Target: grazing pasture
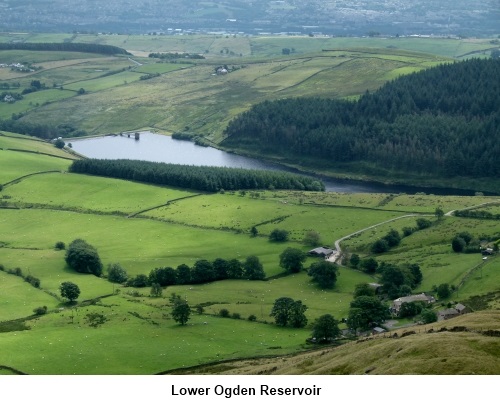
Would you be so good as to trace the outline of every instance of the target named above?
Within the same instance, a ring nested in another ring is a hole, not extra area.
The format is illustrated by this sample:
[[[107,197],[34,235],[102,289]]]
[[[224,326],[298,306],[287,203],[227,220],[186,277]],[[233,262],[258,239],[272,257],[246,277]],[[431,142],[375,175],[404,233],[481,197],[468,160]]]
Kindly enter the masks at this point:
[[[30,374],[152,374],[224,360],[260,356],[278,356],[304,351],[314,319],[329,312],[338,320],[347,316],[356,284],[377,281],[379,276],[340,266],[337,282],[333,290],[321,290],[305,272],[284,275],[279,256],[288,246],[308,252],[301,239],[311,230],[320,233],[321,245],[332,246],[335,240],[360,230],[410,213],[433,215],[438,206],[446,212],[497,200],[493,197],[325,193],[267,190],[251,193],[204,194],[120,180],[66,173],[73,156],[50,144],[7,133],[0,137],[0,262],[5,270],[18,268],[41,281],[40,289],[5,271],[0,271],[1,298],[0,373],[9,373],[7,367]],[[238,36],[144,36],[140,35],[0,34],[0,41],[55,42],[67,40],[120,46],[135,53],[132,58],[58,52],[1,51],[0,60],[17,62],[21,58],[43,68],[27,74],[0,69],[0,81],[28,87],[33,79],[43,81],[49,89],[25,95],[23,101],[1,105],[0,119],[23,113],[22,120],[44,124],[68,124],[92,134],[114,133],[147,127],[170,131],[184,131],[218,144],[228,121],[255,103],[269,99],[305,96],[356,98],[365,91],[375,89],[392,78],[491,47],[487,41],[403,38],[250,38]],[[467,230],[477,238],[498,233],[498,221],[448,217],[403,239],[398,247],[382,255],[370,255],[369,244],[391,230],[415,225],[415,216],[374,227],[342,242],[343,251],[397,264],[418,263],[424,276],[418,290],[433,293],[434,286],[445,282],[458,287],[450,299],[456,300],[494,291],[499,284],[498,258],[483,260],[480,254],[457,254],[451,250],[451,240],[456,233]],[[243,261],[253,254],[262,262],[268,281],[226,280],[206,284],[169,286],[162,290],[162,297],[151,298],[150,287],[136,288],[108,282],[106,265],[119,262],[130,276],[145,274],[158,267],[193,266],[197,260],[236,259]],[[54,248],[57,241],[67,244],[80,237],[96,248],[104,265],[104,278],[75,272],[65,264],[65,251]],[[286,295],[307,305],[308,325],[302,329],[276,327],[270,313],[275,300]],[[190,52],[206,56],[192,64],[154,63],[147,55],[151,52]],[[187,326],[178,326],[171,318],[170,293],[186,298],[193,312]],[[67,280],[76,283],[82,291],[74,306],[61,299],[59,285]],[[290,232],[290,242],[270,243],[268,236],[275,227]],[[106,316],[106,322],[97,328],[89,326],[86,316],[92,312]],[[31,318],[34,308],[46,305],[49,314]],[[227,75],[215,75],[215,67],[226,64],[230,70]],[[161,74],[149,80],[140,80],[141,74]],[[229,318],[217,316],[222,309],[229,310]],[[304,267],[321,259],[308,257]],[[283,48],[294,49],[288,56],[282,53]],[[203,307],[203,314],[196,314],[196,305]],[[327,372],[342,372],[342,365]],[[249,234],[254,225],[258,236]],[[76,95],[81,87],[87,94]],[[348,370],[360,371],[361,365]],[[257,321],[247,321],[252,314]]]

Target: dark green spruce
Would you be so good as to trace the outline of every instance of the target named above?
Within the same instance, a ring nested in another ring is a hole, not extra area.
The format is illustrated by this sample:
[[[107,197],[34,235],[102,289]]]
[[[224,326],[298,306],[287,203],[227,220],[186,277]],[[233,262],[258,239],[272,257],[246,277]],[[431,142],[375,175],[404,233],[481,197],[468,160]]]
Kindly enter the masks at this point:
[[[291,159],[310,160],[316,166],[357,169],[368,168],[375,169],[381,174],[396,171],[422,175],[483,177],[494,178],[500,176],[500,61],[491,59],[472,59],[467,61],[445,64],[395,79],[372,93],[367,92],[356,101],[351,101],[317,98],[285,99],[260,103],[233,120],[226,129],[226,139],[221,145],[232,148],[244,149],[260,154],[280,155]]]
[[[228,168],[171,164],[132,160],[115,160],[85,159],[72,162],[70,172],[117,178],[190,189],[212,192],[225,190],[262,189],[286,189],[320,191],[324,191],[324,184],[316,179],[311,177],[278,171],[252,170]]]

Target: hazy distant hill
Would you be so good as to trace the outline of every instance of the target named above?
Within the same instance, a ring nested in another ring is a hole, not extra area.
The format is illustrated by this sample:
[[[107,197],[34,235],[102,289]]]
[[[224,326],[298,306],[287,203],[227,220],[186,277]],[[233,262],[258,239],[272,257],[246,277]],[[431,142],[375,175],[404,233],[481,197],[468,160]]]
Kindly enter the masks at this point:
[[[0,25],[4,31],[15,31],[19,30],[57,32],[85,31],[127,33],[145,33],[149,32],[170,33],[180,30],[194,30],[240,32],[255,34],[266,32],[276,33],[281,32],[322,33],[341,35],[363,35],[377,33],[406,35],[413,34],[427,34],[481,36],[498,34],[498,24],[500,13],[498,0],[390,0],[382,2],[359,0],[355,2],[311,0],[237,0],[233,1],[215,0],[209,2],[177,0],[112,0],[105,2],[94,0],[54,0],[49,3],[24,0],[0,0]]]

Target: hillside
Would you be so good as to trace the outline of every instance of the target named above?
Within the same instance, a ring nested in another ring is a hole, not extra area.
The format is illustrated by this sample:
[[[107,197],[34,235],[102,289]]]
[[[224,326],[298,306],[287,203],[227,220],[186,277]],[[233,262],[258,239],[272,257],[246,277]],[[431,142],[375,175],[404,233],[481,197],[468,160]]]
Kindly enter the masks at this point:
[[[405,328],[380,336],[376,336],[345,344],[336,348],[325,346],[302,354],[275,358],[252,359],[219,363],[186,369],[173,370],[170,374],[272,375],[357,375],[361,374],[384,375],[471,375],[475,374],[486,375],[500,375],[500,344],[500,309],[468,314],[449,320],[421,326]]]
[[[435,293],[436,286],[445,283],[456,286],[449,298],[437,300],[433,312],[459,300],[475,311],[498,310],[498,254],[485,261],[480,254],[454,253],[449,244],[455,234],[468,229],[475,238],[498,240],[498,220],[449,216],[433,219],[437,205],[447,212],[472,206],[498,213],[498,198],[483,196],[466,197],[421,195],[352,194],[305,191],[261,190],[254,192],[196,193],[188,190],[67,172],[75,156],[38,139],[9,133],[0,135],[0,217],[0,283],[2,310],[0,314],[0,372],[10,374],[156,374],[237,359],[278,358],[308,351],[313,321],[327,313],[339,320],[348,316],[356,285],[377,281],[381,276],[350,267],[341,267],[334,289],[319,288],[305,271],[286,273],[280,263],[280,255],[289,247],[306,253],[313,247],[341,240],[342,249],[376,261],[401,265],[418,263],[423,277],[415,292]],[[104,267],[100,277],[75,271],[65,262],[66,249],[74,239],[83,239],[96,249]],[[259,259],[266,279],[254,280],[241,274],[235,278],[205,282],[193,277],[230,262],[241,267],[252,255]],[[304,302],[308,324],[301,328],[278,327],[270,313],[276,300],[285,296]],[[393,228],[402,234],[402,228],[415,226],[415,217],[430,217],[431,226],[404,237],[399,245],[382,254],[370,254],[370,244]],[[180,327],[172,317],[171,293],[185,297],[192,311],[188,324]],[[493,372],[489,364],[499,356],[476,332],[471,339],[484,349],[483,367],[469,370],[486,374]],[[69,303],[59,289],[63,282],[74,282],[81,291],[75,303]],[[353,358],[352,369],[339,362],[335,372],[363,373],[368,365]],[[475,326],[498,330],[498,317],[486,312]],[[118,263],[126,272],[127,282],[111,283],[109,270]],[[162,282],[160,292],[152,293],[152,281],[162,270],[174,276]],[[374,373],[408,373],[380,361]],[[271,242],[270,236],[276,228],[288,231],[287,242]],[[394,328],[407,328],[416,321],[411,317],[394,319]],[[304,263],[305,269],[322,260],[309,256]],[[449,373],[457,370],[452,352],[448,354],[450,364]],[[418,338],[422,333],[389,342],[395,343]],[[311,231],[320,238],[311,243],[305,239]],[[284,368],[281,373],[300,373],[296,368]],[[334,373],[330,368],[317,368],[317,373]],[[98,316],[104,323],[92,325],[91,318]],[[365,345],[350,343],[338,351]],[[415,366],[410,372],[430,372]],[[180,281],[181,270],[190,277]],[[314,368],[317,360],[306,360]],[[458,327],[466,317],[456,319]],[[273,366],[261,369],[271,373]],[[391,302],[381,297],[385,306]],[[240,372],[252,374],[249,368]]]
[[[475,60],[443,65],[396,79],[373,93],[368,92],[356,101],[331,100],[306,98],[269,101],[256,105],[232,121],[225,130],[227,138],[221,144],[226,147],[252,152],[258,155],[279,156],[307,167],[319,167],[323,170],[348,170],[386,176],[388,181],[397,182],[399,177],[432,178],[490,178],[492,183],[490,190],[498,192],[497,180],[500,170],[497,157],[500,153],[500,146],[496,140],[500,137],[499,90],[500,63],[495,60]]]

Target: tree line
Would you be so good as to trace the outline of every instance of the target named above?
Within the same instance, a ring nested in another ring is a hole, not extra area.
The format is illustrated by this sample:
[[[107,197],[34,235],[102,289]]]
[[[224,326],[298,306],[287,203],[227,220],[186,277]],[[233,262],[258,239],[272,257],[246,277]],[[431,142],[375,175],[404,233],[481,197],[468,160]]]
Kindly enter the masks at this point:
[[[356,101],[315,98],[302,98],[267,101],[256,105],[230,122],[225,131],[226,138],[222,144],[228,147],[238,147],[261,153],[280,154],[290,158],[307,157],[321,160],[331,167],[339,167],[354,163],[371,167],[375,166],[382,172],[394,170],[423,174],[493,177],[500,175],[500,107],[500,61],[491,59],[473,59],[468,61],[445,64],[398,78],[386,84],[373,93],[367,92]]]
[[[278,171],[253,170],[230,168],[182,165],[131,160],[82,159],[82,160],[74,161],[70,167],[70,172],[117,178],[191,189],[212,192],[225,190],[264,189],[289,189],[319,191],[324,191],[324,184],[318,180],[311,177]]]
[[[107,55],[132,55],[123,48],[110,45],[95,44],[89,43],[72,43],[68,42],[58,43],[30,43],[26,42],[24,43],[0,43],[0,50],[14,50],[37,51],[51,51],[74,52],[78,52],[95,53]]]

